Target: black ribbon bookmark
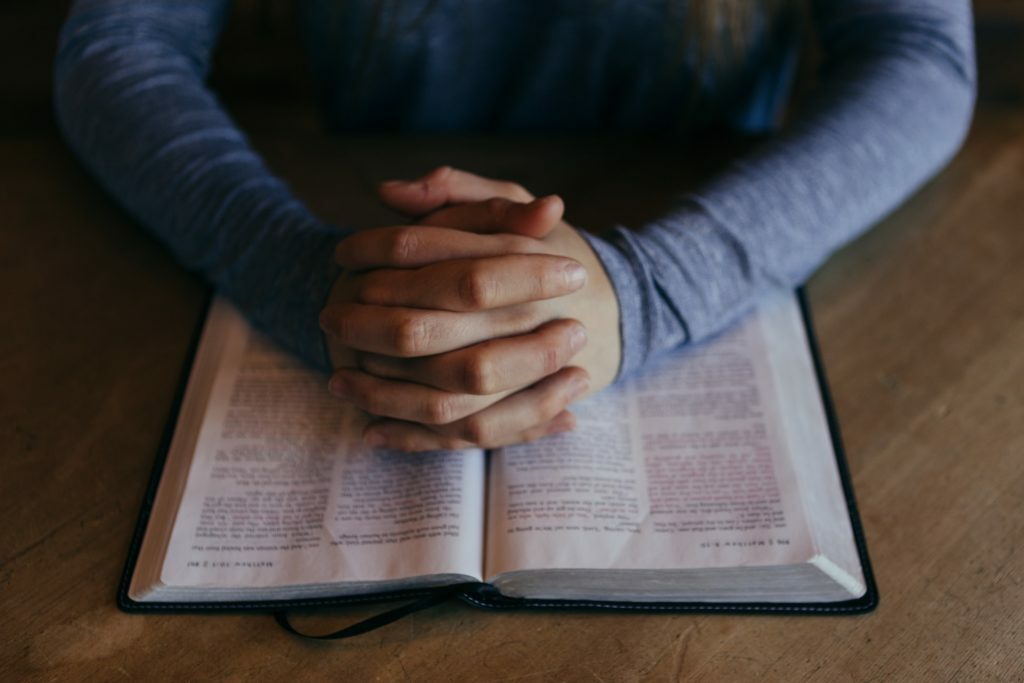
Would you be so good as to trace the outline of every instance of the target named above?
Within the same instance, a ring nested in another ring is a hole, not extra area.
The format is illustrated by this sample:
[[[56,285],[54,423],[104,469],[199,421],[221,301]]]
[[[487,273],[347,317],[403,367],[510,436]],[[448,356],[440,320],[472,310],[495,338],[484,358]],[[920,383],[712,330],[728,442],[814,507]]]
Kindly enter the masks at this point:
[[[274,613],[274,618],[278,625],[286,631],[294,635],[313,640],[337,640],[360,635],[389,624],[415,612],[423,610],[444,602],[469,589],[480,585],[476,583],[461,583],[441,588],[427,596],[401,606],[373,616],[336,631],[324,634],[310,634],[301,632],[294,627],[289,619],[287,610]]]

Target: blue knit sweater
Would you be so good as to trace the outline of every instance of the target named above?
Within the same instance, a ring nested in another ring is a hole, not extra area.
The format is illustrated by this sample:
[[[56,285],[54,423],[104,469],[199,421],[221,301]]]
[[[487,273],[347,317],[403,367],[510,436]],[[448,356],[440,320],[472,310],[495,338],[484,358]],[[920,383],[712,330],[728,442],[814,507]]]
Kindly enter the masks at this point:
[[[612,279],[622,310],[623,358],[620,374],[629,374],[661,351],[710,336],[748,309],[766,288],[799,284],[836,249],[893,209],[952,156],[968,129],[976,87],[969,0],[815,0],[811,15],[826,58],[820,87],[771,142],[734,163],[656,221],[590,240]],[[683,40],[686,16],[677,2],[553,0],[411,0],[404,2],[306,0],[303,7],[306,43],[323,91],[328,118],[338,130],[446,131],[596,131],[673,133],[695,122],[695,110],[746,130],[770,130],[788,96],[796,32],[755,21],[751,54],[728,78],[694,66],[694,49]],[[345,231],[318,220],[265,166],[204,82],[228,8],[226,0],[77,0],[61,35],[55,82],[57,118],[70,145],[108,191],[138,220],[162,239],[187,267],[200,270],[255,323],[319,368],[328,368],[317,317],[337,271],[330,255]],[[691,104],[702,97],[718,105],[697,110]]]

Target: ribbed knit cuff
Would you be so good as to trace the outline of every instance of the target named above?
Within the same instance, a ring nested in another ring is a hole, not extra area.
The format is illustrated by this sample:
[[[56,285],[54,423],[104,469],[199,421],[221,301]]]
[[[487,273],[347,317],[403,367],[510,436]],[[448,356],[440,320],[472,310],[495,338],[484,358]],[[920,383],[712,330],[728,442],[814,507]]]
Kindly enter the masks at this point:
[[[658,304],[652,287],[653,279],[632,244],[627,228],[619,228],[605,238],[581,232],[601,261],[617,296],[619,307],[619,327],[621,343],[621,358],[616,381],[626,378],[638,371],[658,349],[654,337],[653,312]]]

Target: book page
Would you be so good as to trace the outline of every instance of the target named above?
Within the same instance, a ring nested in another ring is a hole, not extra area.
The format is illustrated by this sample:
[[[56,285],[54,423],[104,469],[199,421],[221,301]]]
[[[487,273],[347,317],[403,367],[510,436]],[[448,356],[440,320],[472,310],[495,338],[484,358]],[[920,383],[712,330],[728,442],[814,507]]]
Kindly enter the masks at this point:
[[[772,304],[773,314],[762,316],[762,335],[767,344],[780,405],[786,408],[779,413],[816,551],[812,563],[855,596],[863,595],[867,588],[834,453],[834,445],[819,386],[808,378],[818,378],[813,358],[808,351],[807,329],[798,305]],[[827,453],[834,457],[821,457]]]
[[[763,333],[763,317],[778,314],[770,305],[717,338],[666,359],[640,377],[591,398],[575,407],[579,425],[574,432],[493,453],[489,473],[487,576],[525,569],[677,569],[773,565],[807,561],[815,554],[779,411],[780,398]],[[776,305],[795,306],[791,296]],[[819,456],[832,459],[831,450]]]
[[[358,442],[362,424],[355,411],[326,392],[325,378],[278,349],[251,328],[229,305],[215,302],[207,325],[217,328],[222,348],[159,579],[166,586],[255,587],[391,580],[423,575],[455,574],[478,577],[481,569],[484,456],[481,451],[412,455],[367,449]]]

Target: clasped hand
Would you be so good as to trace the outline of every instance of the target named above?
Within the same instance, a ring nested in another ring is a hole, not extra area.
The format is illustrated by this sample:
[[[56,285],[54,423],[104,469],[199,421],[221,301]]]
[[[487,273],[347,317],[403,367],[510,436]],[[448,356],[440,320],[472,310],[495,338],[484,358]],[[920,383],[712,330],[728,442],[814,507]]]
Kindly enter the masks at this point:
[[[576,423],[567,405],[612,383],[620,361],[619,314],[614,290],[590,245],[562,219],[564,207],[558,196],[536,199],[520,186],[443,167],[415,181],[393,181],[380,185],[381,200],[402,213],[419,218],[416,223],[357,232],[339,244],[335,258],[346,269],[334,286],[320,319],[335,370],[329,385],[332,392],[370,414],[373,419],[362,435],[367,444],[410,451],[502,446],[572,429]]]

